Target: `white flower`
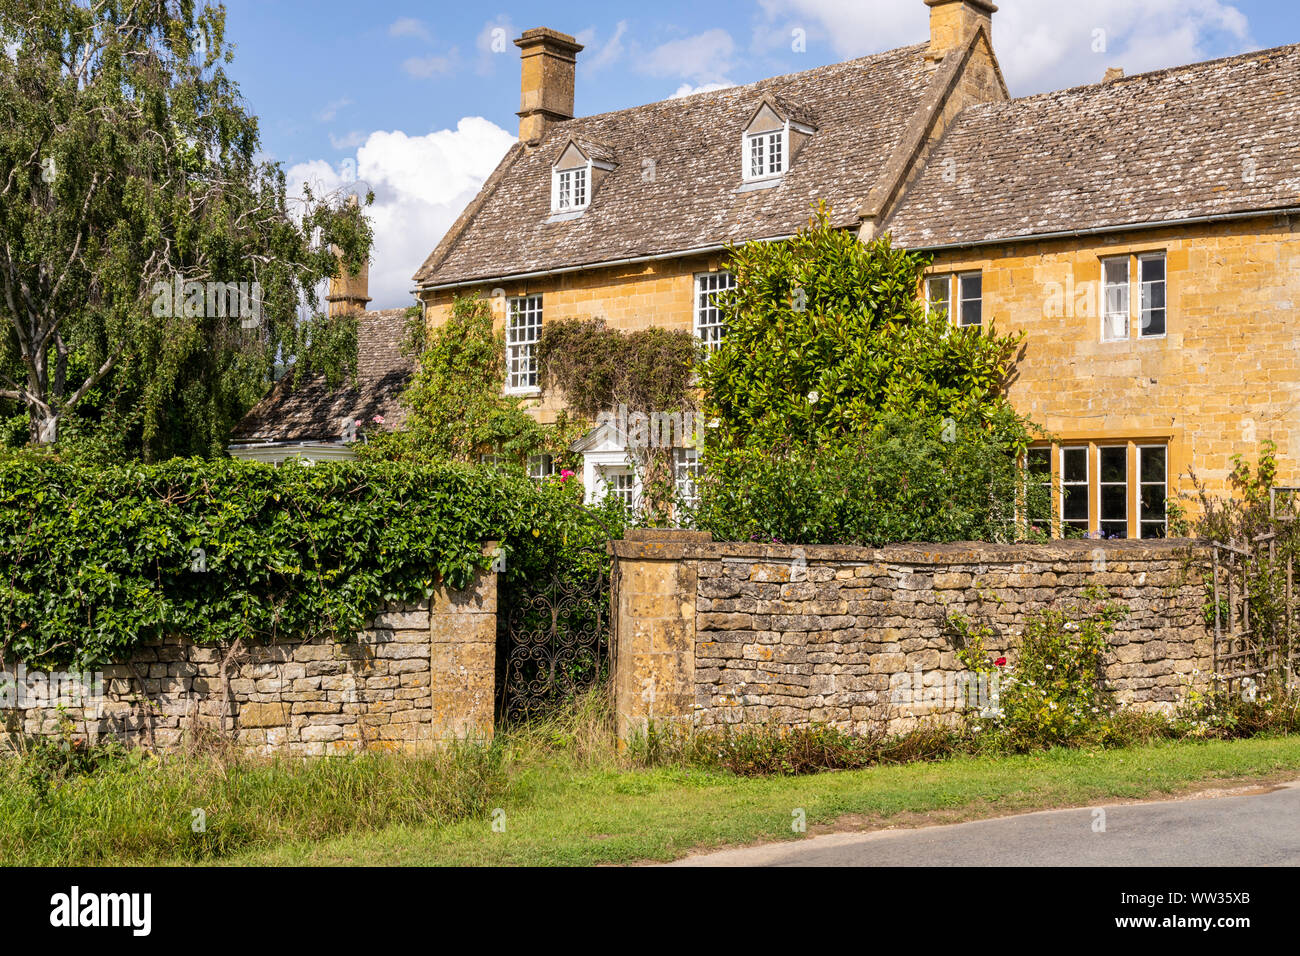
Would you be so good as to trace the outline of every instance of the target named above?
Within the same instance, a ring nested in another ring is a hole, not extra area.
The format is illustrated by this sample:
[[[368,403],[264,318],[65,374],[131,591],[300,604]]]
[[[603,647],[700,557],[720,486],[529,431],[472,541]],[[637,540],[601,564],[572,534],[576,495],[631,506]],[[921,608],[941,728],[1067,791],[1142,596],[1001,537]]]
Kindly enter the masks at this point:
[[[817,404],[820,398],[820,394],[815,390],[808,393],[807,400],[809,404]]]

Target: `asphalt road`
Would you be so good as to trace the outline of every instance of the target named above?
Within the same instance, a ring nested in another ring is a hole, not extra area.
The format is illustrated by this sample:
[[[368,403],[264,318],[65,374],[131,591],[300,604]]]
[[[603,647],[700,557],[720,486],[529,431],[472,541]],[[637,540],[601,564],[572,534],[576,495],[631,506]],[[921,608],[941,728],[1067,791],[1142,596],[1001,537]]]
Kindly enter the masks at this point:
[[[1268,791],[1217,797],[1202,796],[1159,802],[1040,812],[995,819],[917,829],[835,834],[701,855],[675,862],[674,866],[1124,866],[1198,867],[1267,865],[1300,867],[1300,780]]]

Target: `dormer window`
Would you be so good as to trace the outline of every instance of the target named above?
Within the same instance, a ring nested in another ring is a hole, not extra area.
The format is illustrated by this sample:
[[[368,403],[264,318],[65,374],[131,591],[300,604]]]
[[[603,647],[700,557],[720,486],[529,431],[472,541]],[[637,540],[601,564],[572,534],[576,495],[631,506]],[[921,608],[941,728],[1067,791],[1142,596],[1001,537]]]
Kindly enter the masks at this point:
[[[587,206],[589,191],[588,187],[589,177],[589,168],[582,168],[556,172],[556,193],[555,212],[564,212],[580,210]]]
[[[785,135],[783,129],[772,132],[750,134],[746,137],[749,148],[749,168],[747,178],[752,180],[781,175],[785,170]]]
[[[745,126],[742,139],[742,191],[767,188],[779,185],[799,152],[815,131],[808,113],[784,98],[774,95],[765,95]]]
[[[594,194],[605,176],[616,168],[612,152],[609,148],[590,141],[570,138],[552,164],[551,199],[552,222],[560,222],[580,217],[591,204]]]

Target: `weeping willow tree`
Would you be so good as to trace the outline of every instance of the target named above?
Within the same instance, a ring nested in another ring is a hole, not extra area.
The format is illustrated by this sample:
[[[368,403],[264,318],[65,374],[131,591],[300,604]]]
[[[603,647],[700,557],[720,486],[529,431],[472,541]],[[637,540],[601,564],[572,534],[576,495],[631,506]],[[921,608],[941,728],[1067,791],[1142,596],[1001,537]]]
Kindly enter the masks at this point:
[[[338,380],[355,360],[355,324],[320,317],[317,290],[322,280],[344,268],[355,271],[368,254],[372,234],[360,206],[306,191],[300,207],[291,204],[282,169],[259,158],[259,130],[225,68],[232,62],[222,6],[200,6],[192,0],[0,0],[0,400],[25,417],[31,443],[80,442],[114,457],[217,453],[231,426],[264,391],[278,363],[309,364]]]

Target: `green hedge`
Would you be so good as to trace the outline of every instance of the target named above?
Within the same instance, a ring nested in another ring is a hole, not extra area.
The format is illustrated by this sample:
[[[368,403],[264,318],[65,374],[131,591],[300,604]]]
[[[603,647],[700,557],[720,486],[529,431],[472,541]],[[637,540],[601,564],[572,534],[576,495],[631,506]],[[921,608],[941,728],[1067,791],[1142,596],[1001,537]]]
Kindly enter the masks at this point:
[[[480,544],[487,539],[506,543],[508,578],[554,563],[583,544],[596,545],[608,533],[600,516],[582,507],[580,483],[536,485],[516,470],[471,467],[336,463],[270,465],[231,461],[176,460],[160,465],[96,469],[30,458],[0,462],[0,624],[4,657],[34,666],[93,666],[121,659],[135,645],[168,635],[183,635],[201,644],[354,634],[385,600],[416,600],[431,594],[441,577],[459,587],[487,562]]]

